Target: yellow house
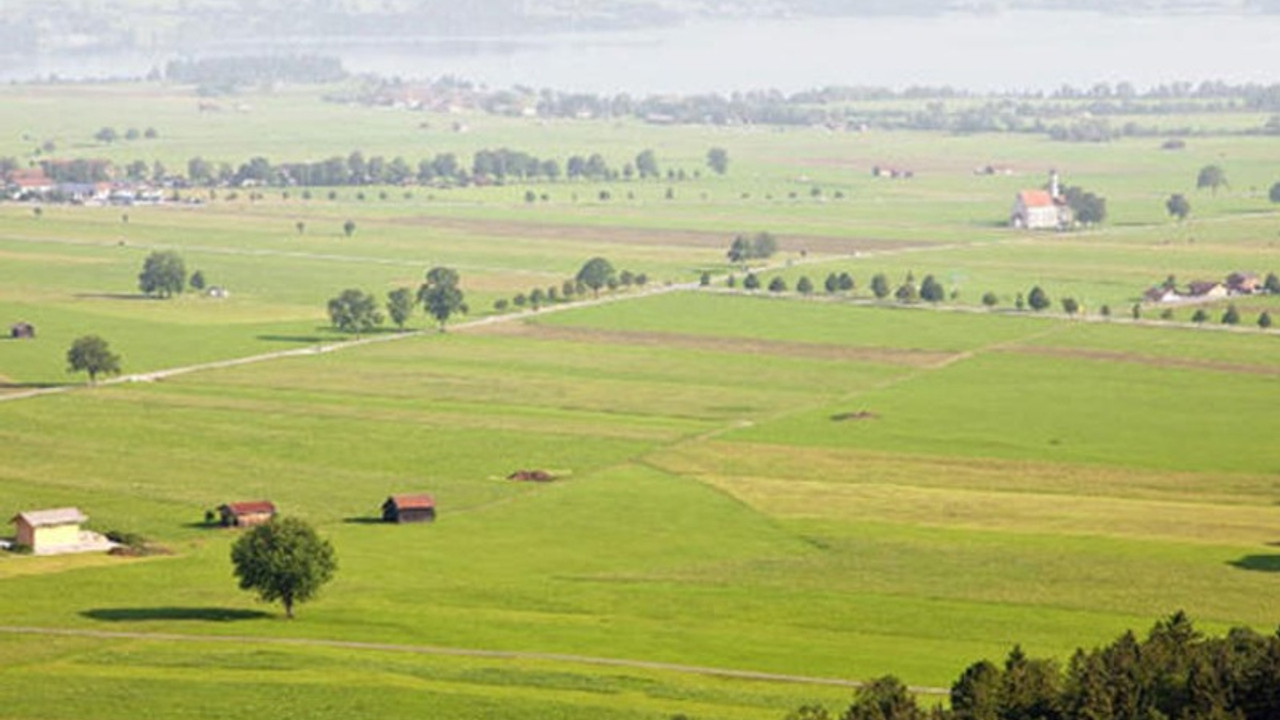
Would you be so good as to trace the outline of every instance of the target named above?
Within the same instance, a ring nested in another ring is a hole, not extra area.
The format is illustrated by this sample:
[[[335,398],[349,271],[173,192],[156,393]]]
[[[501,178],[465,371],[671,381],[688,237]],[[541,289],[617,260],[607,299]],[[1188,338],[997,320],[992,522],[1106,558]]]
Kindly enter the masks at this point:
[[[85,544],[81,525],[89,519],[76,508],[60,508],[56,509],[21,512],[10,520],[17,528],[16,542],[31,548],[34,553],[44,554],[78,548]]]

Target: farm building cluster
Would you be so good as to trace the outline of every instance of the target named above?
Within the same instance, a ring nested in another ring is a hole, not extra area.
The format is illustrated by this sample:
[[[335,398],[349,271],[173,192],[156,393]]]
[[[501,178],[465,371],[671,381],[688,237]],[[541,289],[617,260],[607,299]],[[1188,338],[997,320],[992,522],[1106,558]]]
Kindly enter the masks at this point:
[[[1263,280],[1258,273],[1238,271],[1230,274],[1223,280],[1202,280],[1192,281],[1182,288],[1171,282],[1149,288],[1142,296],[1147,303],[1172,303],[1210,301],[1235,296],[1259,294],[1266,291]]]
[[[88,516],[75,507],[22,511],[10,520],[17,527],[13,541],[0,540],[0,548],[27,551],[37,555],[46,555],[81,552],[110,551],[118,546],[107,537],[84,529]],[[270,523],[279,513],[274,502],[267,500],[227,502],[205,513],[206,524],[230,528],[247,528]],[[432,522],[437,518],[437,502],[430,493],[408,493],[389,495],[380,507],[380,521],[398,524]],[[551,482],[557,477],[544,469],[513,471],[507,479],[526,482]],[[119,539],[116,535],[108,533],[112,538]]]
[[[111,205],[126,206],[142,204],[158,204],[166,201],[165,189],[152,184],[113,179],[108,161],[75,161],[97,163],[88,170],[65,168],[54,162],[47,171],[44,166],[38,167],[14,169],[0,177],[0,186],[3,190],[3,197],[11,200],[90,205]]]

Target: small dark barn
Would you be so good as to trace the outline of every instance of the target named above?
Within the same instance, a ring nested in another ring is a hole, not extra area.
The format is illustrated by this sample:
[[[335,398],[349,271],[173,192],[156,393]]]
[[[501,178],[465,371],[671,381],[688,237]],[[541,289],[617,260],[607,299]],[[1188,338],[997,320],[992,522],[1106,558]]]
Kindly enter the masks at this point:
[[[404,523],[415,522],[429,522],[434,521],[436,514],[434,498],[427,494],[412,494],[410,495],[395,495],[388,497],[382,506],[383,518],[386,522]]]
[[[218,509],[221,525],[228,527],[244,527],[264,524],[270,521],[276,514],[276,507],[269,501],[254,501],[223,504]]]
[[[35,327],[29,323],[24,322],[20,322],[11,326],[10,330],[11,338],[16,339],[35,339]]]

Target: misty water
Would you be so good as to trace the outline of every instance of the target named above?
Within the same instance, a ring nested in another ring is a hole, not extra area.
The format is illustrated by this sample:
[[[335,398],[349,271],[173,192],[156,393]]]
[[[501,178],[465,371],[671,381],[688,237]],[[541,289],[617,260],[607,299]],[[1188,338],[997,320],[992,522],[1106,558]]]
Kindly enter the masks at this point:
[[[408,78],[452,75],[500,88],[520,84],[538,88],[633,94],[715,92],[767,88],[794,91],[826,85],[873,85],[877,86],[946,85],[977,90],[1052,90],[1066,83],[1078,86],[1127,80],[1141,87],[1176,81],[1275,82],[1280,53],[1280,15],[1125,15],[1067,12],[1020,12],[995,15],[949,14],[942,16],[704,22],[657,30],[533,37],[424,38],[411,42],[348,41],[291,39],[269,48],[274,53],[315,53],[340,56],[348,70]],[[138,76],[164,63],[171,54],[137,52],[127,54],[16,58],[0,69],[0,78]],[[225,44],[215,54],[264,54],[261,43]]]

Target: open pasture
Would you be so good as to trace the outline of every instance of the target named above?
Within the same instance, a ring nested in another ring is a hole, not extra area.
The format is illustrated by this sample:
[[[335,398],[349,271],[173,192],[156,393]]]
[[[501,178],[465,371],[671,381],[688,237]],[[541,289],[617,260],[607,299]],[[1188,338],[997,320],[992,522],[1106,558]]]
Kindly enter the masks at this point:
[[[450,717],[776,718],[807,701],[839,706],[850,688],[692,674],[668,667],[598,665],[553,654],[848,679],[896,673],[915,686],[945,686],[972,660],[1002,657],[1013,643],[1059,658],[1183,607],[1209,632],[1244,623],[1266,632],[1276,626],[1280,468],[1272,409],[1280,380],[1274,334],[1209,332],[1120,320],[1140,291],[1174,273],[1182,282],[1237,270],[1280,270],[1276,215],[1264,195],[1280,155],[1273,138],[1193,137],[1183,153],[1161,152],[1155,139],[1077,146],[1034,137],[655,127],[628,122],[543,122],[465,115],[468,133],[450,132],[448,117],[323,104],[299,91],[248,96],[249,109],[199,114],[195,96],[144,86],[109,119],[86,110],[121,87],[1,88],[0,155],[25,153],[47,134],[64,153],[185,164],[186,158],[304,160],[351,152],[417,157],[503,145],[547,156],[599,151],[617,164],[652,146],[663,163],[693,171],[712,144],[731,151],[730,174],[668,182],[552,183],[530,186],[550,199],[524,202],[525,184],[462,188],[346,188],[217,197],[197,206],[112,208],[0,205],[0,316],[36,324],[36,341],[0,341],[0,386],[65,384],[64,354],[71,338],[94,331],[109,339],[130,373],[342,341],[324,319],[324,301],[350,286],[382,296],[440,264],[459,269],[473,318],[491,313],[492,301],[560,283],[596,254],[661,286],[736,272],[723,255],[735,233],[776,232],[783,248],[762,278],[852,272],[865,300],[871,274],[935,273],[968,306],[992,289],[1006,311],[1014,294],[1041,283],[1055,300],[1075,294],[1091,315],[1111,303],[1116,322],[1088,323],[1015,312],[947,312],[686,290],[511,317],[503,322],[141,383],[116,384],[0,405],[0,507],[82,506],[95,529],[140,532],[174,553],[145,559],[0,557],[5,625],[210,638],[1,635],[0,704],[11,717],[223,717],[228,695],[285,716],[420,716],[425,708]],[[315,524],[339,552],[337,580],[292,623],[235,588],[226,554],[237,533],[204,526],[204,511],[223,502],[264,498]],[[1000,227],[1016,190],[1040,184],[1048,167],[1110,199],[1111,223],[1079,234],[1022,234]],[[173,248],[231,298],[140,299],[135,279],[147,252]],[[389,527],[374,521],[388,493],[431,491],[442,512],[433,526]],[[158,127],[158,140],[100,147],[89,138],[102,125]],[[1198,167],[1222,161],[1233,184],[1215,197],[1192,190]],[[530,653],[516,658],[443,656],[408,651],[426,646]],[[1190,193],[1193,220],[1176,226],[1163,213],[1169,192]],[[917,177],[900,183],[870,177],[873,163],[913,168]],[[543,468],[561,476],[547,485],[508,482],[507,473]],[[1010,163],[1015,176],[976,177],[973,167]],[[1248,313],[1274,307],[1273,298],[1249,298]],[[385,643],[399,648],[344,648],[331,642]]]

